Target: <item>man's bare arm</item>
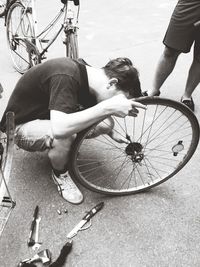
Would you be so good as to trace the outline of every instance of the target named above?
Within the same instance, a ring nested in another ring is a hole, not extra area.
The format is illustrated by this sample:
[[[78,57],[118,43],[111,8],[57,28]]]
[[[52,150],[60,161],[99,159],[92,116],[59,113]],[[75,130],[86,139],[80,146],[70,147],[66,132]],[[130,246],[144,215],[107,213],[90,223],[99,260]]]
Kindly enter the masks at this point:
[[[124,95],[120,94],[109,99],[105,100],[90,108],[77,112],[69,114],[55,110],[51,110],[51,121],[52,129],[53,133],[56,138],[66,138],[74,134],[79,132],[95,123],[100,121],[111,115],[114,115],[120,117],[124,117],[130,113],[128,112],[136,110],[135,111],[136,116],[138,112],[137,108],[141,108],[145,109],[146,107],[140,103],[136,102],[131,99],[127,99]]]

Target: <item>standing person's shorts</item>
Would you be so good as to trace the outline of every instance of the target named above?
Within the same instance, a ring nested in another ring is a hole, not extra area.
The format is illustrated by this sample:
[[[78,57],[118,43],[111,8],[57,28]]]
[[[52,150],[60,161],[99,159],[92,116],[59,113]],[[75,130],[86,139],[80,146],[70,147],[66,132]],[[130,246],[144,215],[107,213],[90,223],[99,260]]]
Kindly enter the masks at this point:
[[[195,41],[198,46],[200,47],[200,26],[194,26],[194,23],[200,20],[200,0],[179,0],[174,10],[170,20],[169,25],[164,38],[163,42],[166,46],[185,53],[189,52],[194,41]]]
[[[40,120],[38,119],[22,124],[16,126],[15,135],[15,142],[18,147],[23,149],[24,150],[32,152],[37,151],[44,151],[48,149],[52,148],[53,136],[52,134],[50,120]]]

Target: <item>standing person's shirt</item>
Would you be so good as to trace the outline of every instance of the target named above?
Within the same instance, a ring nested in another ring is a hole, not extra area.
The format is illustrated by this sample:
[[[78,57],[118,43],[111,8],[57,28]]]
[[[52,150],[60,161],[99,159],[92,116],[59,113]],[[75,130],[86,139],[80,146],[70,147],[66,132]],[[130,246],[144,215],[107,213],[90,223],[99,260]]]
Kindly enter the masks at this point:
[[[5,130],[5,115],[7,111],[11,111],[15,113],[15,123],[16,125],[37,119],[50,119],[50,110],[55,110],[67,113],[72,113],[78,111],[80,106],[87,108],[93,106],[97,103],[95,97],[89,93],[89,88],[86,67],[82,64],[74,60],[67,58],[59,58],[55,59],[46,61],[46,62],[33,67],[24,74],[17,83],[11,96],[1,122],[1,130]]]

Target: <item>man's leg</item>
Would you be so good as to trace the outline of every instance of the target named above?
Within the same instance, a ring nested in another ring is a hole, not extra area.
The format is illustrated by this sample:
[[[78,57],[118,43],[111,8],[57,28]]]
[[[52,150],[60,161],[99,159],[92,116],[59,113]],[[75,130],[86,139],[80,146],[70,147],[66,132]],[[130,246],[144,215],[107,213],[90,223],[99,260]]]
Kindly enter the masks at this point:
[[[128,144],[129,142],[126,137],[119,133],[119,131],[114,129],[115,125],[115,123],[112,117],[108,117],[108,118],[104,120],[98,124],[88,133],[87,138],[94,138],[104,134],[104,135],[106,134],[115,141],[119,143],[126,143]]]
[[[52,143],[51,145],[51,149],[49,149],[48,155],[52,165],[53,169],[58,172],[63,173],[67,171],[68,167],[67,165],[69,157],[71,146],[75,138],[75,136],[72,136],[72,137],[65,139],[56,139],[54,138]]]
[[[200,45],[195,44],[194,47],[194,54],[192,63],[189,71],[185,89],[185,91],[181,99],[182,102],[187,105],[190,109],[194,111],[194,103],[192,98],[192,94],[195,89],[199,83],[200,81]]]
[[[74,137],[66,139],[54,139],[52,134],[50,122],[49,120],[35,120],[18,126],[16,128],[15,141],[18,146],[23,149],[31,152],[38,151],[42,151],[49,150],[48,154],[51,164],[53,168],[53,172],[52,177],[57,186],[60,195],[66,200],[70,202],[75,204],[79,204],[83,200],[83,196],[77,186],[75,185],[67,171],[67,164],[70,150]]]
[[[71,178],[68,171],[68,166],[69,156],[71,148],[71,146],[75,138],[75,135],[71,137],[66,139],[55,139],[54,137],[52,144],[51,143],[51,148],[48,153],[49,159],[50,159],[53,170],[52,177],[57,187],[59,193],[63,198],[69,202],[74,204],[78,204],[82,202],[83,200],[83,196],[81,192]]]
[[[171,48],[167,47],[165,47],[164,51],[159,60],[156,70],[153,83],[153,87],[152,90],[148,91],[148,95],[150,96],[159,95],[161,86],[162,86],[165,81],[174,69],[177,59],[180,53],[180,52]]]
[[[88,138],[94,138],[99,136],[100,135],[105,134],[109,134],[112,130],[114,126],[114,121],[112,117],[109,117],[105,119],[101,122],[96,125],[95,128],[92,129],[89,133],[87,137]]]
[[[3,87],[0,82],[0,98],[2,98],[3,88]]]

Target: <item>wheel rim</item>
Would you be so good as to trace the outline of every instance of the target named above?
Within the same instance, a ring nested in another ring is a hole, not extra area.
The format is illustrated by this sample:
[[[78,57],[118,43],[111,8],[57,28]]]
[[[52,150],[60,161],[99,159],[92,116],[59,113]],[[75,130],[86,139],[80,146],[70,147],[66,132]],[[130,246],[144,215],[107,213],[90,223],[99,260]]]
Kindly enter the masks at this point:
[[[28,69],[30,68],[29,55],[27,49],[26,44],[23,39],[26,39],[30,41],[30,43],[33,38],[33,32],[28,15],[27,14],[23,15],[24,9],[24,7],[18,4],[14,4],[10,11],[8,15],[7,22],[7,34],[9,49],[10,47],[11,56],[14,66],[18,72],[23,73]],[[21,19],[23,16],[23,20]]]
[[[73,171],[78,180],[89,188],[99,192],[110,194],[128,194],[142,191],[157,185],[165,181],[177,173],[187,162],[191,157],[195,150],[199,139],[199,126],[194,114],[181,104],[170,100],[144,98],[141,102],[148,105],[146,111],[140,110],[138,117],[135,118],[128,116],[124,119],[115,118],[115,124],[117,128],[117,134],[126,138],[130,144],[119,144],[106,135],[102,135],[93,139],[87,138],[92,129],[81,136],[77,143],[73,160]]]

